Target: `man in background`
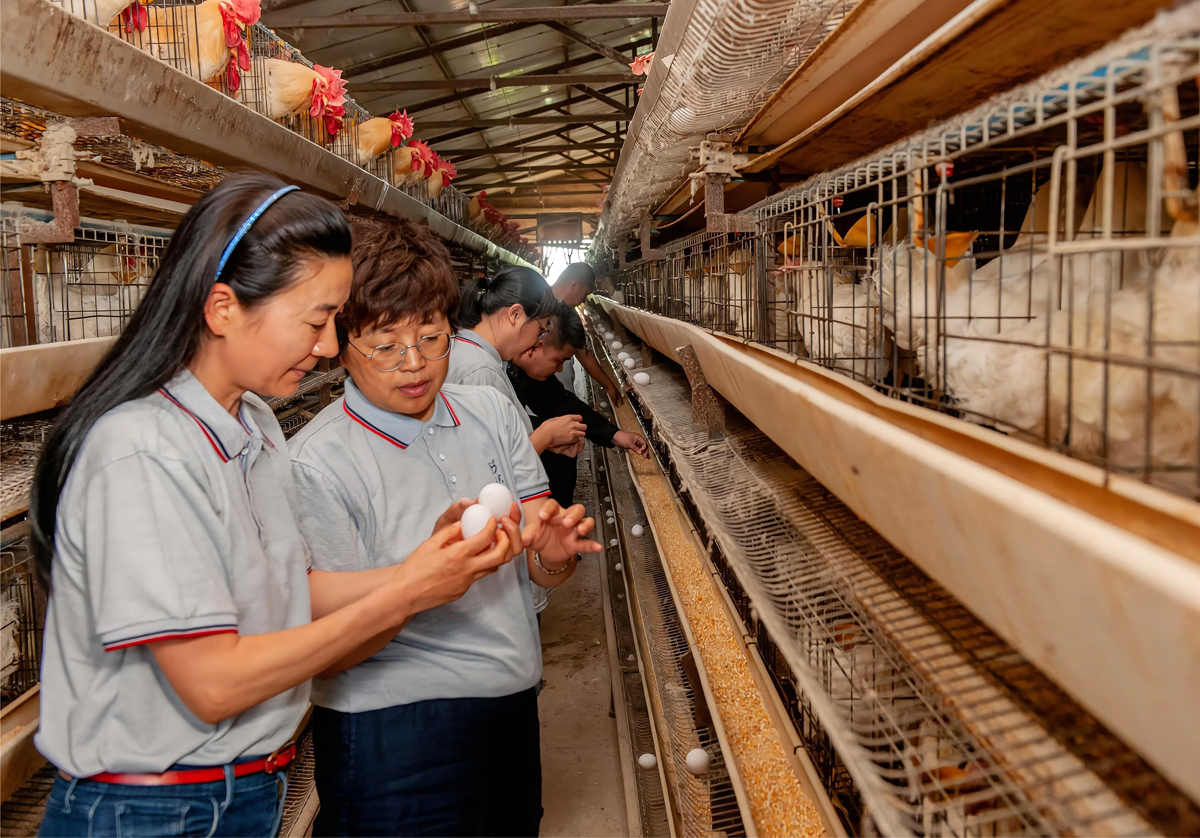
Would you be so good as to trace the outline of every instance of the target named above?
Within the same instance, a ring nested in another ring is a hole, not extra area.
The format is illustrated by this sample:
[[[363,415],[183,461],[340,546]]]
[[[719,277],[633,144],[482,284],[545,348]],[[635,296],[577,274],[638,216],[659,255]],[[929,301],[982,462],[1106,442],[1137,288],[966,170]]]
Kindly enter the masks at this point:
[[[508,374],[518,397],[530,413],[535,427],[545,420],[562,415],[579,415],[587,429],[585,437],[597,445],[627,449],[643,457],[649,457],[648,443],[641,435],[622,431],[564,387],[555,375],[585,344],[585,333],[577,312],[564,305],[560,315],[560,325],[532,349],[514,359],[508,366]],[[540,455],[546,471],[552,498],[562,504],[573,499],[576,482],[577,456],[582,449],[582,439],[572,452],[558,453],[548,450]]]
[[[595,288],[596,276],[592,267],[587,262],[575,262],[566,266],[552,285],[553,292],[557,299],[572,310],[579,306]],[[576,347],[575,355],[585,371],[605,389],[612,404],[616,406],[622,403],[623,397],[618,387],[601,368],[597,359],[588,349],[585,341]],[[561,372],[557,374],[558,379],[569,393],[574,393],[574,366],[568,358]]]

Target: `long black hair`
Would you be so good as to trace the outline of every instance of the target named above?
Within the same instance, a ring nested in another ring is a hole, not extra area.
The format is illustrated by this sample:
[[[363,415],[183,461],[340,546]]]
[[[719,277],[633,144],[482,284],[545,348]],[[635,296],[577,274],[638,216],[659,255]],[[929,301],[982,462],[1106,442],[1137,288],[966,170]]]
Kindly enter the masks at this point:
[[[459,310],[459,321],[465,328],[473,328],[481,322],[484,316],[520,304],[530,319],[547,317],[557,312],[557,301],[544,277],[535,270],[527,267],[509,264],[500,269],[494,276],[474,280],[464,289]]]
[[[30,500],[30,521],[36,566],[41,584],[49,591],[58,502],[63,487],[89,429],[101,416],[123,403],[149,395],[168,382],[192,361],[208,329],[203,310],[216,277],[221,254],[240,227],[263,201],[285,185],[277,179],[263,174],[230,177],[201,198],[186,214],[171,239],[146,294],[113,347],[63,411],[46,439],[34,476]],[[237,245],[221,271],[220,281],[230,285],[243,307],[255,307],[298,280],[310,260],[322,257],[348,257],[351,249],[351,232],[344,214],[325,199],[298,191],[285,194],[256,220]]]

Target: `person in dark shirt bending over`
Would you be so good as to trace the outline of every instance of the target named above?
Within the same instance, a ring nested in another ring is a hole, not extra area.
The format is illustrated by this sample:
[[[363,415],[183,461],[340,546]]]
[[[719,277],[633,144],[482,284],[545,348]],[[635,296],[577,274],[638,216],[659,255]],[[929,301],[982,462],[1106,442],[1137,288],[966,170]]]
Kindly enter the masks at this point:
[[[559,313],[561,324],[532,349],[519,356],[508,364],[508,374],[519,399],[531,413],[534,426],[553,417],[565,415],[578,415],[587,428],[586,438],[601,446],[628,449],[643,457],[649,457],[648,443],[641,435],[621,430],[566,389],[556,377],[562,366],[586,346],[585,333],[578,314],[564,304]],[[540,455],[548,477],[552,499],[569,506],[575,491],[577,456],[582,449],[582,439],[573,452],[565,454],[547,450]]]
[[[577,262],[567,265],[557,278],[551,287],[555,297],[567,307],[575,310],[594,290],[597,278],[593,268],[587,262]],[[611,377],[602,369],[596,357],[584,346],[577,346],[575,350],[575,356],[584,370],[605,389],[612,404],[618,407],[623,401],[623,396]],[[568,355],[562,370],[557,374],[557,378],[569,392],[574,392],[574,367]]]

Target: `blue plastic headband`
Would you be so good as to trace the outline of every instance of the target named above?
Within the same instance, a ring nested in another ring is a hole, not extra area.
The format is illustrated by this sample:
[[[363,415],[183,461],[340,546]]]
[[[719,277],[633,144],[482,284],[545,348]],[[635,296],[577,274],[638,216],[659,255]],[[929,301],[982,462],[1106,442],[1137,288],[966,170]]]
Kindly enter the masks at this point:
[[[280,189],[265,199],[241,225],[222,253],[217,267],[215,281],[219,281],[222,272],[228,260],[243,237],[264,212],[274,203],[284,195],[290,192],[299,190],[299,186],[291,185]]]

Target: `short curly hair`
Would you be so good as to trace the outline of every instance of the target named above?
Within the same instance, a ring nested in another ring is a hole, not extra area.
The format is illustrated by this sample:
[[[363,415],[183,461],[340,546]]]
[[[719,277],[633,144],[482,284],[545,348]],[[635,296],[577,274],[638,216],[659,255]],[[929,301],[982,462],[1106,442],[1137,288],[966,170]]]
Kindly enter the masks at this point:
[[[431,322],[438,314],[446,315],[452,330],[457,330],[460,292],[447,248],[428,227],[408,220],[386,216],[354,216],[351,220],[353,242],[351,255],[354,273],[350,296],[336,320],[340,347],[344,348],[350,335],[357,335],[371,329],[386,328],[410,318]]]

